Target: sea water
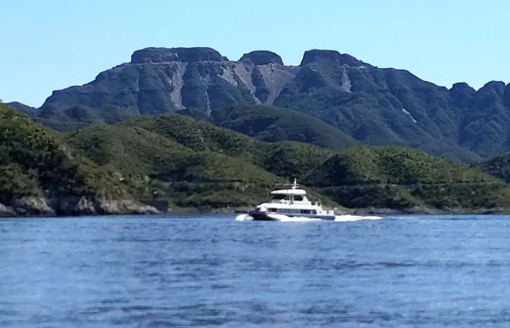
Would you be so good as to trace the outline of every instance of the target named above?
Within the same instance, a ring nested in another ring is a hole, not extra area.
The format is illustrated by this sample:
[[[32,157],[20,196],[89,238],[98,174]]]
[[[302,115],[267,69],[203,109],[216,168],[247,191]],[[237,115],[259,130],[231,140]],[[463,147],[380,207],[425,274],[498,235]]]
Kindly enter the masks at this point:
[[[352,218],[346,222],[317,221],[307,222],[238,222],[235,215],[180,215],[182,216],[9,219],[0,219],[0,327],[319,327],[510,327],[510,216],[439,216],[385,217],[375,220]]]

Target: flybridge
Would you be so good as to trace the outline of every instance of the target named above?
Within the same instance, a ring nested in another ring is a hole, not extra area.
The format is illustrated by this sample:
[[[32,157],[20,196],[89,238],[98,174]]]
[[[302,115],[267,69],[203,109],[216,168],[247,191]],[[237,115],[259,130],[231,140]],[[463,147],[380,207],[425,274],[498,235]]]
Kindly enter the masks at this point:
[[[290,186],[292,186],[291,189],[276,190],[271,192],[271,195],[306,195],[306,191],[302,189],[297,189],[298,187],[297,180],[295,179],[293,184]]]
[[[305,190],[297,189],[288,189],[284,190],[280,190],[272,191],[271,194],[274,195],[285,195],[289,194],[296,195],[306,195],[306,191]]]

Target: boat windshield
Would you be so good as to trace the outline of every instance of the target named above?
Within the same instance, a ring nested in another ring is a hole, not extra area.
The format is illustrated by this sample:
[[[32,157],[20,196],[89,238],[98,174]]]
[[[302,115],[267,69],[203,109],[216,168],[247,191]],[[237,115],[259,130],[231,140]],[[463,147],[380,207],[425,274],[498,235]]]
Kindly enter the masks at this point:
[[[285,200],[290,200],[289,195],[283,194],[273,194],[275,195],[271,195],[271,199],[274,201]]]

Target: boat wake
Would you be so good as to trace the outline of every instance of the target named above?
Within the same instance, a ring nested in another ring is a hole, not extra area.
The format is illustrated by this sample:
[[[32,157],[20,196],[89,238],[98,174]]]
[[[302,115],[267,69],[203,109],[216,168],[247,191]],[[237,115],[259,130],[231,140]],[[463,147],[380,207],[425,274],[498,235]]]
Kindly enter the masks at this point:
[[[236,221],[253,221],[254,219],[253,217],[248,214],[240,214],[236,216]]]
[[[335,216],[335,222],[346,222],[365,221],[363,220],[372,221],[381,220],[382,218],[383,217],[375,216],[367,216],[347,215],[341,215],[339,216]]]
[[[267,215],[274,220],[281,222],[307,222],[322,221],[321,219],[317,218],[302,217],[294,216],[290,217],[285,215],[277,214],[269,214],[271,215]]]
[[[344,222],[369,221],[381,220],[383,217],[375,216],[364,216],[348,215],[344,215],[336,216],[334,221],[332,220],[323,220],[318,218],[298,217],[294,217],[296,216],[290,217],[285,215],[275,214],[271,214],[270,216],[274,221],[283,222],[314,222],[321,221]],[[255,219],[248,214],[240,214],[236,216],[236,221],[252,221]]]

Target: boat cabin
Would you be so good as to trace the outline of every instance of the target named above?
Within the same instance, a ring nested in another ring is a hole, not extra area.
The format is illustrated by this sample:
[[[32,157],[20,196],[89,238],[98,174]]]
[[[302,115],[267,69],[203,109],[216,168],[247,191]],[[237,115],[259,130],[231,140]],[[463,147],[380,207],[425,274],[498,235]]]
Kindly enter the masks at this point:
[[[305,205],[309,205],[311,203],[306,196],[306,191],[301,189],[287,189],[285,190],[277,190],[271,192],[271,203],[286,204],[293,204],[297,203]]]

